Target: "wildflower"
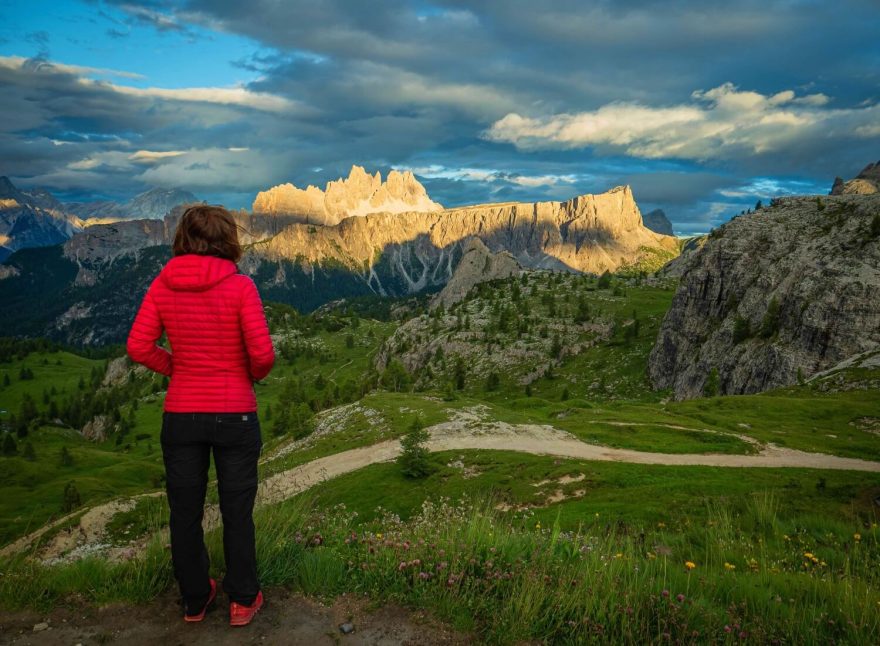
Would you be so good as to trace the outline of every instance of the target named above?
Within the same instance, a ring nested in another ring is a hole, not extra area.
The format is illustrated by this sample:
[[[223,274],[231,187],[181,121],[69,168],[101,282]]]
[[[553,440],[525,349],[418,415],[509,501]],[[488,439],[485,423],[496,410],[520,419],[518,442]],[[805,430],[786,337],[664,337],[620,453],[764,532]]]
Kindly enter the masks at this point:
[[[383,534],[381,533],[377,533],[376,536],[377,539],[380,540],[383,538]]]
[[[540,522],[537,522],[535,526],[537,530],[538,529],[541,530],[541,526]]]
[[[853,537],[856,542],[860,541],[861,540],[861,536],[859,533],[855,533]]]
[[[679,603],[680,603],[684,602],[685,598],[685,595],[680,593],[679,593],[676,598]]]
[[[726,562],[724,564],[724,568],[729,571],[734,570],[736,566],[730,563]]]
[[[660,528],[665,528],[666,526],[664,522],[661,521],[657,523],[657,527]]]
[[[646,555],[648,559],[656,559],[656,554],[653,554],[655,553],[649,551]]]
[[[623,553],[616,553],[615,556],[616,559],[619,559],[623,557]]]
[[[696,565],[694,562],[690,561],[686,561],[685,563],[685,567],[689,570],[695,569]]]
[[[663,590],[662,590],[661,594],[664,598],[668,598],[670,594],[669,590],[665,589]]]

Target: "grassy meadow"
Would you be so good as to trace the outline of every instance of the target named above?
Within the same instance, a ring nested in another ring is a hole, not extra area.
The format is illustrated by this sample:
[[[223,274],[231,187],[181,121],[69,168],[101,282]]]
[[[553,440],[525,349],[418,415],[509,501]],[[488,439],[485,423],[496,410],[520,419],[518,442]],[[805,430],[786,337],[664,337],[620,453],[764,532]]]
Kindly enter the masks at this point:
[[[428,476],[408,479],[395,462],[378,463],[329,480],[298,496],[257,510],[259,563],[264,586],[283,585],[322,598],[348,592],[426,609],[488,643],[534,642],[821,643],[876,643],[880,638],[880,473],[791,468],[728,468],[595,462],[505,451],[457,450],[431,454]],[[547,272],[483,285],[451,309],[427,311],[424,298],[380,307],[367,300],[302,316],[287,306],[268,303],[267,314],[278,352],[275,370],[256,387],[265,446],[260,477],[277,474],[315,459],[401,437],[417,419],[425,426],[462,424],[462,432],[494,424],[550,426],[589,444],[661,453],[755,454],[765,445],[880,461],[880,391],[862,386],[877,379],[877,371],[858,368],[843,373],[844,388],[819,380],[757,395],[708,397],[679,403],[647,387],[646,360],[675,286],[635,276],[600,279]],[[0,545],[65,515],[77,516],[98,502],[163,489],[163,471],[158,437],[165,384],[161,377],[126,368],[102,386],[109,362],[42,348],[0,361],[0,420],[4,425]],[[104,541],[121,547],[137,537],[145,546],[137,557],[115,564],[96,556],[50,566],[22,555],[5,565],[0,580],[0,606],[48,608],[74,598],[90,603],[148,601],[172,584],[167,542],[167,507],[162,496],[142,499],[110,520]],[[96,412],[109,419],[104,441],[86,441],[72,422]],[[208,540],[215,572],[223,570],[221,532],[213,529]],[[77,501],[64,492],[69,482],[77,489]]]

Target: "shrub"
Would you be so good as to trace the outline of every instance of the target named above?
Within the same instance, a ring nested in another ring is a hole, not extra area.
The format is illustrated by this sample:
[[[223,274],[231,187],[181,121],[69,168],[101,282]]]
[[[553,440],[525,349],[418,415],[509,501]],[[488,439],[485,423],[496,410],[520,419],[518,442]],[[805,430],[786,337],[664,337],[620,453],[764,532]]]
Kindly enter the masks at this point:
[[[875,238],[880,237],[880,213],[876,213],[873,217],[869,227],[870,238]]]
[[[761,323],[760,334],[764,338],[769,338],[773,336],[778,332],[780,319],[780,307],[778,299],[775,296],[770,302]]]
[[[733,334],[733,340],[734,344],[738,344],[751,336],[751,331],[749,321],[740,315],[737,315],[734,321]]]
[[[719,373],[717,368],[713,367],[710,371],[704,386],[703,391],[704,396],[709,397],[713,397],[719,395],[720,382]]]

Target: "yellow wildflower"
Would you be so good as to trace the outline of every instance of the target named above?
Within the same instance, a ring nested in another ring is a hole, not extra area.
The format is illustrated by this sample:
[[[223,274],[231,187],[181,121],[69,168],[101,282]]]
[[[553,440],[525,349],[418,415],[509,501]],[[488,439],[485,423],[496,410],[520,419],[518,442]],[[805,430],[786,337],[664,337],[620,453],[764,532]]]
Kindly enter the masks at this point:
[[[858,542],[859,541],[861,540],[861,536],[859,533],[855,533],[854,536],[854,540]]]
[[[689,570],[695,569],[696,565],[694,562],[690,561],[686,561],[685,563],[685,567]]]
[[[735,565],[731,564],[732,563],[725,562],[724,564],[724,568],[729,571],[731,570],[735,570]]]

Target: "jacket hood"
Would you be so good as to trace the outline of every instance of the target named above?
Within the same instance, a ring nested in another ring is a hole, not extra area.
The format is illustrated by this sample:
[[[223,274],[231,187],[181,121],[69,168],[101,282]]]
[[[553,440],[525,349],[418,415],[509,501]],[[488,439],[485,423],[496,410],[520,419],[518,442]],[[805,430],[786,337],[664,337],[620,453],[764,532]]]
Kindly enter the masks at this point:
[[[166,264],[158,277],[171,289],[177,291],[205,291],[237,272],[237,265],[230,260],[208,255],[186,254],[171,258]]]

